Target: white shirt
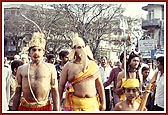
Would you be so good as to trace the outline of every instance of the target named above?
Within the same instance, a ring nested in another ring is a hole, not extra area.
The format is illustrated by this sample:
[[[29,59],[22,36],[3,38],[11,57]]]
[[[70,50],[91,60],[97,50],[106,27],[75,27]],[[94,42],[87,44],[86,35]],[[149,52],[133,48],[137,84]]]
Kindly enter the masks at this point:
[[[157,76],[156,85],[156,89],[155,98],[154,105],[156,105],[156,104],[160,107],[164,108],[164,72],[161,76],[161,72],[159,71]]]
[[[101,66],[99,66],[99,68],[101,75],[102,81],[103,83],[107,80],[110,75],[110,73],[112,69],[111,67],[107,66],[106,65],[105,69]],[[107,88],[107,87],[106,86],[106,88]]]
[[[11,72],[9,68],[5,67],[4,68],[2,78],[2,99],[3,97],[2,102],[2,112],[9,110],[8,106],[10,98],[10,78]]]
[[[153,77],[155,73],[155,72],[151,67],[150,69],[150,73],[149,71],[148,79],[151,80]]]

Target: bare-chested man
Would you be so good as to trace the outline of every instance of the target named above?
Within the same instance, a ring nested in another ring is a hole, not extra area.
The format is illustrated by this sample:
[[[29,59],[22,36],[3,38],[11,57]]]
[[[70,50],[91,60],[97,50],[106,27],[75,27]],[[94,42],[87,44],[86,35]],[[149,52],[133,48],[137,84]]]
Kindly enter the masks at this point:
[[[58,85],[56,71],[54,65],[52,64],[47,63],[43,61],[44,50],[45,48],[45,43],[44,34],[37,32],[35,32],[32,37],[32,39],[29,43],[29,54],[31,58],[31,60],[29,64],[25,64],[19,67],[16,75],[18,83],[15,94],[14,99],[12,110],[29,111],[44,111],[59,110],[60,101],[59,100]],[[50,90],[52,94],[52,96],[53,108],[49,99],[48,99]]]
[[[131,78],[127,79],[122,87],[124,91],[124,93],[126,96],[126,100],[120,102],[115,105],[114,111],[135,111],[139,110],[139,108],[140,104],[136,101],[136,99],[139,95],[139,80],[137,79],[129,79]]]
[[[82,38],[76,36],[73,41],[73,48],[71,53],[70,51],[69,57],[70,61],[65,65],[62,71],[60,79],[59,88],[60,100],[62,100],[62,96],[66,82],[69,81],[72,85],[73,86],[69,88],[69,91],[67,88],[66,92],[65,107],[69,107],[69,110],[74,111],[97,111],[101,110],[101,111],[105,110],[106,106],[104,89],[103,86],[98,66],[92,59],[93,59],[93,55],[88,46],[85,47],[85,44]],[[100,104],[98,100],[100,96]],[[99,96],[96,95],[99,94]]]
[[[121,87],[124,81],[129,78],[134,78],[139,79],[140,83],[142,80],[142,78],[139,78],[139,74],[138,74],[139,72],[138,71],[140,67],[141,63],[141,57],[133,52],[129,55],[128,61],[126,63],[126,78],[125,75],[124,70],[119,73],[117,78],[117,82],[116,91],[119,96],[120,94],[120,99],[121,101],[125,100],[125,96],[121,94],[125,93],[124,92],[123,87]]]

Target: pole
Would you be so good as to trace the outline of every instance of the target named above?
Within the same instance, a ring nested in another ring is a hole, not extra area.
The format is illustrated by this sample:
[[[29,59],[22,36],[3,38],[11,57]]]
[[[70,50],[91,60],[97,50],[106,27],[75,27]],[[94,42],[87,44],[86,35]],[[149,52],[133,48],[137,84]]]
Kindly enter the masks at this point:
[[[128,25],[126,20],[123,18],[121,19],[120,20],[120,29],[124,30],[123,31],[122,34],[122,38],[124,42],[124,75],[126,79],[126,57],[127,47],[126,44],[128,35],[127,37],[126,35],[126,31],[125,33],[126,29],[128,29]]]
[[[126,41],[124,44],[124,74],[126,80]]]

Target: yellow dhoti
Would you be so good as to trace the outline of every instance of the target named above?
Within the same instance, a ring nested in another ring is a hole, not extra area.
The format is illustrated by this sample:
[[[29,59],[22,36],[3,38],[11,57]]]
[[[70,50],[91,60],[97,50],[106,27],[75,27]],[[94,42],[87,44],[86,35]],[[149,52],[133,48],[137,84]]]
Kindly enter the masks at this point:
[[[98,98],[96,96],[92,98],[81,98],[76,96],[72,96],[73,111],[99,111],[99,107]]]
[[[66,110],[77,111],[99,111],[99,99],[98,101],[99,97],[97,96],[96,96],[92,98],[83,98],[77,97],[73,95],[74,91],[73,87],[69,87],[71,88],[66,89],[66,93],[65,106]],[[74,81],[71,82],[72,85],[84,79],[93,75],[98,71],[99,71],[98,68],[97,64],[93,61],[92,61],[88,64],[88,68],[86,72],[82,72],[82,71],[77,75],[75,76]]]

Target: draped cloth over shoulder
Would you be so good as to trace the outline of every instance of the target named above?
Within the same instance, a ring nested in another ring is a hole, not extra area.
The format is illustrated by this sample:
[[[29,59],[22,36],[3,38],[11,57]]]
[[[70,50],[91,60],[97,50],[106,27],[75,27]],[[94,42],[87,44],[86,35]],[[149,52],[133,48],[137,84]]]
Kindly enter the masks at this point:
[[[81,71],[78,75],[76,75],[74,79],[71,83],[72,85],[89,77],[93,75],[97,72],[98,72],[98,68],[97,64],[93,61],[90,61],[88,65],[87,70],[84,72]],[[69,110],[74,110],[72,109],[76,106],[74,105],[72,100],[77,99],[78,101],[78,99],[74,97],[73,93],[74,91],[73,87],[69,87],[71,88],[66,89],[66,97],[65,104],[65,108],[69,108]],[[93,103],[92,101],[88,101],[86,100],[89,106],[89,102],[92,103]],[[83,103],[83,100],[80,102]],[[94,98],[95,99],[98,97]],[[86,107],[86,104],[85,105]]]

